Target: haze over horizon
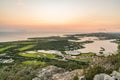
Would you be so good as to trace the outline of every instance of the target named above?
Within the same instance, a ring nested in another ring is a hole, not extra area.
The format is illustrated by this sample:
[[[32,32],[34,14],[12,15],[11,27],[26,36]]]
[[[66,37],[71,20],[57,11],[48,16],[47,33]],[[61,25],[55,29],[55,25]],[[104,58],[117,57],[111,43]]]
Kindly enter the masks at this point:
[[[120,32],[120,0],[0,0],[0,32],[17,32],[15,31],[22,32],[38,31],[45,32],[98,32]]]

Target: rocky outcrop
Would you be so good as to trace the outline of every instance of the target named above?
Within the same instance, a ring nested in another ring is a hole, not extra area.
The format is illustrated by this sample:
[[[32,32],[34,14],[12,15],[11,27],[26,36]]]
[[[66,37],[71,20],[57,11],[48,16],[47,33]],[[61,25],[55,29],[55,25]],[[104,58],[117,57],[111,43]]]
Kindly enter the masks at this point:
[[[92,80],[115,80],[110,76],[106,74],[102,73],[100,74],[95,75],[94,79]]]
[[[37,73],[35,78],[31,79],[34,80],[74,80],[72,79],[76,76],[78,76],[78,78],[83,75],[83,70],[82,69],[78,69],[71,71],[65,71],[64,69],[56,67],[57,66],[50,66],[46,67],[38,71],[38,73]],[[80,78],[80,80],[81,80],[81,79]]]
[[[62,73],[58,73],[54,75],[53,76],[51,79],[52,80],[73,80],[75,76],[79,76],[78,77],[83,75],[83,70],[79,69],[75,70],[74,70],[70,72],[69,71]]]
[[[102,73],[100,74],[95,75],[94,79],[92,80],[120,80],[120,72],[114,71],[113,70],[112,74],[109,75],[107,74]]]
[[[36,77],[31,80],[49,80],[49,78],[53,76],[53,75],[58,73],[65,72],[65,70],[61,68],[59,68],[55,66],[50,66],[43,68],[37,72],[39,73],[36,74],[37,77]]]
[[[120,80],[120,72],[114,71],[113,71],[111,75],[114,79],[115,80]]]

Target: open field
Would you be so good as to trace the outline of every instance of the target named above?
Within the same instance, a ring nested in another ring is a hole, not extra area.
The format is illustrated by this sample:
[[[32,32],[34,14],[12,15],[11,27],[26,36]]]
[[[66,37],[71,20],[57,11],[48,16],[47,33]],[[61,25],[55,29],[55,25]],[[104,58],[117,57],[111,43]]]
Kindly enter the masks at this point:
[[[0,47],[0,52],[4,52],[6,50],[17,46],[15,45],[8,45],[8,46],[1,48]]]
[[[34,47],[36,45],[28,45],[21,48],[18,48],[19,51],[22,51],[30,49]]]
[[[53,59],[57,58],[55,54],[51,54],[43,53],[19,53],[20,56],[28,57],[39,58],[48,58]]]

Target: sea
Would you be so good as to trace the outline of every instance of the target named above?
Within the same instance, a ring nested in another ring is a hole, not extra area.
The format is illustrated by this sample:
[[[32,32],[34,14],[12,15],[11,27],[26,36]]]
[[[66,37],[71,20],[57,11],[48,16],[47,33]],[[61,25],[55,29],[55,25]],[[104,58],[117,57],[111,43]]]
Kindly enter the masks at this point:
[[[6,42],[13,41],[26,40],[29,38],[36,37],[43,37],[56,36],[62,36],[70,34],[75,34],[77,33],[69,32],[0,32],[0,42]]]

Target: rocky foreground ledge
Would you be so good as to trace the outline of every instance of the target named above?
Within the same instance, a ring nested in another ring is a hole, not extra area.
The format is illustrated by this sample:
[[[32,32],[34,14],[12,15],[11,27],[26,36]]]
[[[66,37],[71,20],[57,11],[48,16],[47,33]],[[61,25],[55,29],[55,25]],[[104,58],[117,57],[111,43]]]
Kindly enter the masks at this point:
[[[48,66],[38,71],[38,73],[37,73],[35,78],[31,79],[34,80],[73,80],[75,76],[81,76],[80,78],[84,77],[81,75],[83,75],[83,70],[81,69],[79,69],[71,71],[67,71],[62,68],[59,68],[55,66]]]
[[[119,72],[115,71],[113,71],[110,75],[102,73],[100,74],[95,75],[95,76],[93,80],[120,80],[120,70]]]
[[[86,80],[83,74],[83,72],[84,74],[83,69],[78,69],[71,71],[66,71],[65,69],[56,67],[57,66],[48,66],[39,70],[38,71],[35,78],[31,79],[34,80]],[[118,71],[114,71],[109,75],[104,73],[98,74],[94,76],[93,80],[120,80],[120,70]],[[76,75],[78,77],[79,78],[75,79]]]

